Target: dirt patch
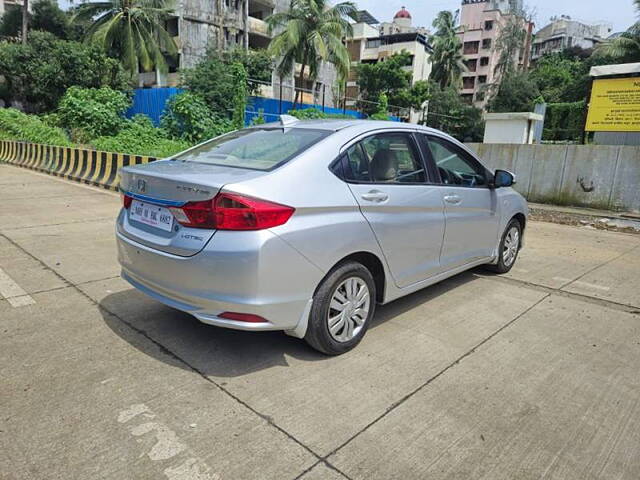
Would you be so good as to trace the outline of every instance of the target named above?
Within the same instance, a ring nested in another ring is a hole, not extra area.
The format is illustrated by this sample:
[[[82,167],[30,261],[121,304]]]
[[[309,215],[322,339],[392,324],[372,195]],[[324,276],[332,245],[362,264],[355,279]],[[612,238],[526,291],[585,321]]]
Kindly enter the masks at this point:
[[[621,232],[627,233],[640,234],[640,220],[629,219],[614,215],[610,217],[605,217],[571,212],[559,211],[530,207],[530,220],[577,226],[602,230]]]

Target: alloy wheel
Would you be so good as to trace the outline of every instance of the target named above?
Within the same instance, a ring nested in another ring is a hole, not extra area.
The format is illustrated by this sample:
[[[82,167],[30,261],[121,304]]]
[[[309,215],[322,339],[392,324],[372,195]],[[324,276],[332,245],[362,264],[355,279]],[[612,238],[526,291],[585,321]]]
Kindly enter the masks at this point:
[[[520,234],[519,230],[516,226],[512,226],[506,234],[505,238],[502,255],[503,255],[503,262],[505,266],[510,267],[515,260],[518,252],[520,240]]]

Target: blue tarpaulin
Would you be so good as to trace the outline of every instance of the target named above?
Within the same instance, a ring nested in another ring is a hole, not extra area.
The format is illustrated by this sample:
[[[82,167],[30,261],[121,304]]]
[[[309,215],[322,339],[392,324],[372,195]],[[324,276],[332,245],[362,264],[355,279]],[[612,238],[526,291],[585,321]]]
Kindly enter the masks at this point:
[[[130,118],[137,114],[144,114],[150,117],[154,125],[158,126],[167,101],[173,96],[181,92],[181,89],[173,87],[166,88],[136,89],[134,93],[132,106],[126,113],[126,117]],[[281,113],[286,113],[293,108],[293,102],[263,97],[249,97],[246,113],[245,121],[248,126],[261,110],[266,122],[276,121]],[[367,118],[361,113],[356,111],[325,107],[324,112],[328,114],[345,114],[360,119]],[[322,111],[322,105],[298,104],[297,109],[315,108]],[[400,120],[392,117],[396,121]]]

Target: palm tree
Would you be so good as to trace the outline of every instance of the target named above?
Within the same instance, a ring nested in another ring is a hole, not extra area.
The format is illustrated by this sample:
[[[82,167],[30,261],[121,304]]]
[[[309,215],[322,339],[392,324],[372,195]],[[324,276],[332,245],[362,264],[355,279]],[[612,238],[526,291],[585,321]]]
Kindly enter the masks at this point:
[[[638,21],[620,36],[602,44],[597,49],[595,52],[623,59],[626,62],[636,62],[640,61],[640,21]],[[633,0],[639,17],[640,17],[640,0]]]
[[[74,16],[74,22],[88,22],[90,26],[86,32],[86,38],[101,45],[107,53],[118,57],[125,68],[132,76],[138,73],[140,65],[145,72],[155,69],[164,72],[168,71],[164,54],[177,55],[177,49],[173,39],[164,27],[164,23],[173,12],[172,0],[110,0],[98,2],[89,2],[79,5]]]
[[[347,19],[356,17],[356,8],[353,2],[341,2],[330,8],[329,0],[292,0],[288,11],[274,14],[266,19],[270,36],[277,31],[269,46],[269,52],[279,59],[275,70],[281,78],[291,73],[295,63],[301,64],[299,83],[303,85],[306,67],[310,67],[309,77],[315,81],[322,61],[334,64],[342,81],[347,78],[350,65],[350,56],[343,42],[343,37],[352,35],[352,28]],[[299,91],[296,90],[294,105],[298,102]]]
[[[463,62],[462,47],[462,43],[456,32],[457,17],[451,11],[440,11],[433,23],[433,25],[436,31],[431,40],[433,47],[433,52],[431,58],[433,66],[431,78],[440,85],[443,89],[449,86],[457,86],[461,79],[462,73],[467,70]]]

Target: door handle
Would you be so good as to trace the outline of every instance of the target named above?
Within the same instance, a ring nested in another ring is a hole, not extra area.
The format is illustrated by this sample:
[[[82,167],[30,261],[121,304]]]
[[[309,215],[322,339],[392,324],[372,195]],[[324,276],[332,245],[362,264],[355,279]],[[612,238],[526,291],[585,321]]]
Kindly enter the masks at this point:
[[[460,204],[462,201],[461,197],[458,195],[452,194],[448,194],[450,195],[445,195],[444,198],[445,202],[456,205]]]
[[[374,202],[379,203],[386,201],[390,198],[389,197],[388,195],[380,191],[374,190],[371,191],[362,195],[361,198],[366,201]]]

